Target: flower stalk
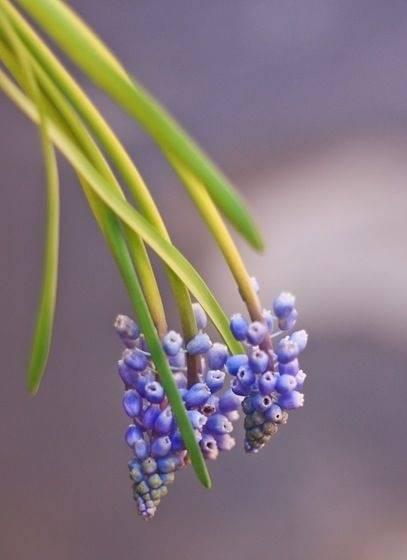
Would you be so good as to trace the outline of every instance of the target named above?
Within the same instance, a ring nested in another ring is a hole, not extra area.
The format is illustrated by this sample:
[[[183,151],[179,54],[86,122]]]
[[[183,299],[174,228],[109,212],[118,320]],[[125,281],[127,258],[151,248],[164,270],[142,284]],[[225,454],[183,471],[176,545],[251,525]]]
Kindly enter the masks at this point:
[[[167,153],[166,156],[182,182],[217,243],[227,263],[238,286],[240,294],[245,303],[251,318],[254,321],[263,321],[261,305],[258,297],[254,289],[252,280],[248,272],[241,256],[220,214],[203,184],[173,155]]]

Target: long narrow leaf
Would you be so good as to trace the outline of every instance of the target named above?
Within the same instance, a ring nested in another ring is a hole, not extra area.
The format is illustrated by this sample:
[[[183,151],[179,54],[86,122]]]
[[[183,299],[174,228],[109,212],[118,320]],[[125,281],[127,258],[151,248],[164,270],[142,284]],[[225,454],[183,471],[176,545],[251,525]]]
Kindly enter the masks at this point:
[[[38,76],[39,83],[43,88],[49,98],[48,107],[51,102],[54,107],[53,112],[59,121],[63,120],[68,128],[68,132],[72,132],[74,142],[78,144],[86,156],[98,170],[109,182],[120,197],[124,198],[124,194],[113,173],[103,155],[78,116],[70,105],[38,64],[33,60],[35,71]],[[166,322],[163,304],[153,269],[143,242],[133,231],[129,230],[130,252],[138,273],[143,290],[147,300],[155,323],[162,335],[166,330]]]
[[[102,177],[97,172],[81,153],[60,130],[51,124],[50,133],[53,141],[72,165],[88,182],[92,188],[98,195],[130,228],[141,236],[144,240],[173,271],[184,283],[204,308],[228,346],[233,353],[241,353],[242,345],[235,340],[230,332],[228,320],[219,304],[198,273],[178,249],[162,237],[145,219],[141,214],[125,201],[112,193],[108,182]],[[37,117],[35,111],[25,98],[4,73],[0,72],[0,86],[5,92],[18,106],[28,116],[35,121]]]
[[[58,172],[55,154],[53,146],[42,132],[42,141],[47,181],[47,206],[46,239],[44,254],[42,288],[40,300],[27,375],[27,386],[29,391],[34,394],[38,391],[45,369],[50,349],[53,330],[58,279],[59,230],[60,205]]]
[[[145,336],[165,390],[173,410],[193,466],[198,478],[205,487],[211,488],[211,480],[199,446],[197,442],[183,403],[180,396],[170,369],[140,284],[134,269],[119,221],[115,215],[92,190],[84,179],[80,176],[80,181],[94,216],[101,229],[118,267],[129,294],[130,298]],[[71,137],[71,133],[67,126],[63,130],[67,137]],[[35,112],[32,107],[26,111],[34,116]],[[2,76],[0,72],[0,80]]]
[[[109,50],[71,9],[59,0],[18,0],[30,14],[90,78],[141,124],[158,144],[165,150],[173,153],[202,181],[216,204],[242,234],[255,248],[260,249],[263,245],[261,237],[255,224],[237,193],[226,178],[171,116],[134,78],[130,78]]]
[[[148,189],[134,163],[119,140],[100,113],[84,92],[25,19],[9,2],[5,0],[4,4],[8,14],[21,38],[37,63],[40,80],[43,74],[47,74],[48,78],[44,84],[48,90],[52,76],[52,88],[58,87],[62,95],[69,101],[103,146],[126,182],[141,212],[160,233],[165,238],[170,241],[168,233],[155,203]],[[168,276],[181,318],[182,331],[187,341],[196,333],[196,326],[189,293],[187,289],[174,273],[167,267]],[[194,360],[190,359],[188,373],[192,381],[195,376],[196,365]],[[145,292],[146,284],[140,277]],[[152,300],[148,299],[150,305]]]
[[[180,395],[152,319],[141,286],[134,269],[120,226],[119,222],[114,214],[99,198],[85,180],[81,178],[80,180],[91,208],[111,250],[127,289],[142,330],[145,336],[155,364],[159,373],[161,381],[170,403],[188,451],[191,462],[198,478],[206,488],[211,488],[211,480],[201,451],[196,439],[184,405]]]
[[[32,55],[52,82],[72,105],[108,153],[109,157],[115,165],[128,185],[130,190],[142,212],[157,228],[163,235],[167,234],[164,223],[156,205],[143,179],[133,161],[118,138],[108,124],[105,119],[83,90],[52,52],[41,38],[18,11],[6,0],[4,6],[16,30]]]
[[[232,351],[241,351],[241,345],[236,342],[230,332],[228,320],[214,297],[198,273],[178,250],[164,239],[157,232],[140,213],[125,201],[113,193],[106,182],[68,139],[60,131],[54,130],[54,140],[74,168],[78,170],[86,179],[91,187],[97,194],[120,218],[126,224],[143,238],[145,242],[149,245],[185,284],[205,309]]]
[[[35,101],[38,109],[39,116],[38,120],[46,179],[47,204],[46,213],[46,224],[41,292],[32,341],[32,346],[27,373],[27,388],[31,394],[35,394],[38,390],[44,374],[51,346],[53,330],[58,279],[60,203],[58,167],[54,147],[50,139],[47,120],[38,86],[28,58],[20,41],[5,17],[0,13],[0,22],[6,34],[13,45],[18,56],[28,91]]]

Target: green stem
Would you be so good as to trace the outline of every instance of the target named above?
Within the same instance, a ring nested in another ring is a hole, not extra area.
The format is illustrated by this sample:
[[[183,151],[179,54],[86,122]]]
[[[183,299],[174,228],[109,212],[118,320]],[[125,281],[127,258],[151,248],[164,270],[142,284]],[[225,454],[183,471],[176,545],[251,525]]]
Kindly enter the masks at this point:
[[[171,161],[173,167],[186,188],[188,192],[202,216],[216,241],[224,257],[239,288],[240,294],[245,303],[250,315],[251,319],[255,321],[265,322],[262,312],[260,301],[254,289],[253,284],[245,265],[235,244],[219,212],[201,182],[173,155],[167,154],[167,158]],[[273,347],[271,337],[267,336],[261,344],[261,348],[271,355]]]
[[[167,154],[167,157],[181,180],[184,184],[190,196],[206,223],[209,229],[220,248],[225,259],[240,290],[239,291],[247,307],[252,320],[258,320],[263,321],[261,305],[258,297],[253,287],[252,281],[240,254],[219,212],[205,188],[199,180],[172,154]]]

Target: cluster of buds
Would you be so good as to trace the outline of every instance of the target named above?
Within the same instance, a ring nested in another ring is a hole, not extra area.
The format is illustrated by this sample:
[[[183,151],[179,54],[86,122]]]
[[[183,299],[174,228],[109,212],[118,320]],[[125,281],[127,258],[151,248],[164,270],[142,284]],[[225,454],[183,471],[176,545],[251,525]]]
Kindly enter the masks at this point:
[[[241,314],[231,316],[230,329],[235,338],[243,343],[246,351],[242,354],[230,355],[226,346],[217,342],[213,343],[205,330],[208,320],[200,304],[193,304],[199,333],[186,344],[179,333],[170,330],[162,337],[162,346],[196,437],[205,459],[216,459],[221,451],[230,450],[236,443],[232,436],[233,422],[238,420],[241,408],[245,416],[245,451],[256,452],[277,432],[279,425],[287,422],[288,410],[303,406],[304,397],[300,391],[306,376],[299,368],[298,355],[306,347],[307,337],[306,331],[297,331],[288,336],[287,331],[294,327],[297,317],[294,295],[282,293],[274,300],[273,311],[263,311],[263,321],[247,322]],[[129,469],[139,513],[146,519],[153,517],[161,498],[167,494],[169,485],[174,481],[175,472],[189,463],[185,445],[143,336],[135,322],[125,315],[118,315],[114,327],[126,347],[118,364],[118,372],[124,384],[123,408],[131,420],[125,434],[125,440],[133,453]],[[187,374],[188,356],[195,356],[200,366],[198,381],[188,386]],[[276,337],[280,338],[274,351],[272,342]],[[279,330],[274,332],[274,324],[278,324]]]
[[[278,430],[280,425],[287,422],[289,410],[303,406],[304,396],[299,390],[303,385],[306,375],[299,367],[298,356],[307,344],[308,334],[303,330],[297,331],[288,336],[285,332],[294,327],[298,316],[295,306],[295,298],[291,293],[283,292],[273,302],[274,316],[271,311],[263,310],[264,322],[256,322],[248,323],[240,313],[231,317],[231,330],[236,339],[242,341],[246,346],[246,353],[230,357],[226,364],[229,374],[233,376],[232,389],[237,395],[245,397],[242,404],[244,414],[245,440],[244,445],[246,452],[257,452],[267,443]],[[274,352],[270,344],[271,339],[285,335],[279,341]],[[279,328],[278,332],[273,332],[275,322]]]
[[[152,518],[162,497],[168,493],[168,485],[173,482],[175,472],[187,464],[188,460],[185,445],[153,363],[144,338],[135,322],[125,315],[119,315],[115,322],[115,329],[126,347],[118,364],[118,372],[124,384],[123,407],[131,422],[125,433],[125,441],[134,454],[129,464],[130,477],[133,483],[133,492],[140,514],[146,519]],[[200,331],[185,347],[181,336],[176,331],[170,331],[162,338],[162,344],[180,394],[184,403],[197,440],[206,459],[216,459],[220,451],[229,450],[236,444],[231,434],[233,430],[232,421],[237,419],[242,399],[227,387],[227,377],[223,369],[228,356],[227,347],[218,343],[213,344],[207,334],[203,332],[206,316],[202,308],[195,304],[195,312]],[[199,381],[188,387],[186,373],[186,356],[200,356],[201,369]]]

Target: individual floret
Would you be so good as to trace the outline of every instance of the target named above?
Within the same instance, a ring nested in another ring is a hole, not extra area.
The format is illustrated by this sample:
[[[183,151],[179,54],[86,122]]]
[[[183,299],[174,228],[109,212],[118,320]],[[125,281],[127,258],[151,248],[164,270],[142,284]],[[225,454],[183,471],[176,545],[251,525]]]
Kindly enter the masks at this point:
[[[187,352],[192,355],[204,354],[212,347],[212,343],[209,337],[206,333],[199,333],[193,338],[189,341],[186,347]]]
[[[129,348],[134,348],[140,335],[140,331],[138,326],[132,319],[125,315],[118,315],[115,320],[114,327],[120,338],[125,345]]]

